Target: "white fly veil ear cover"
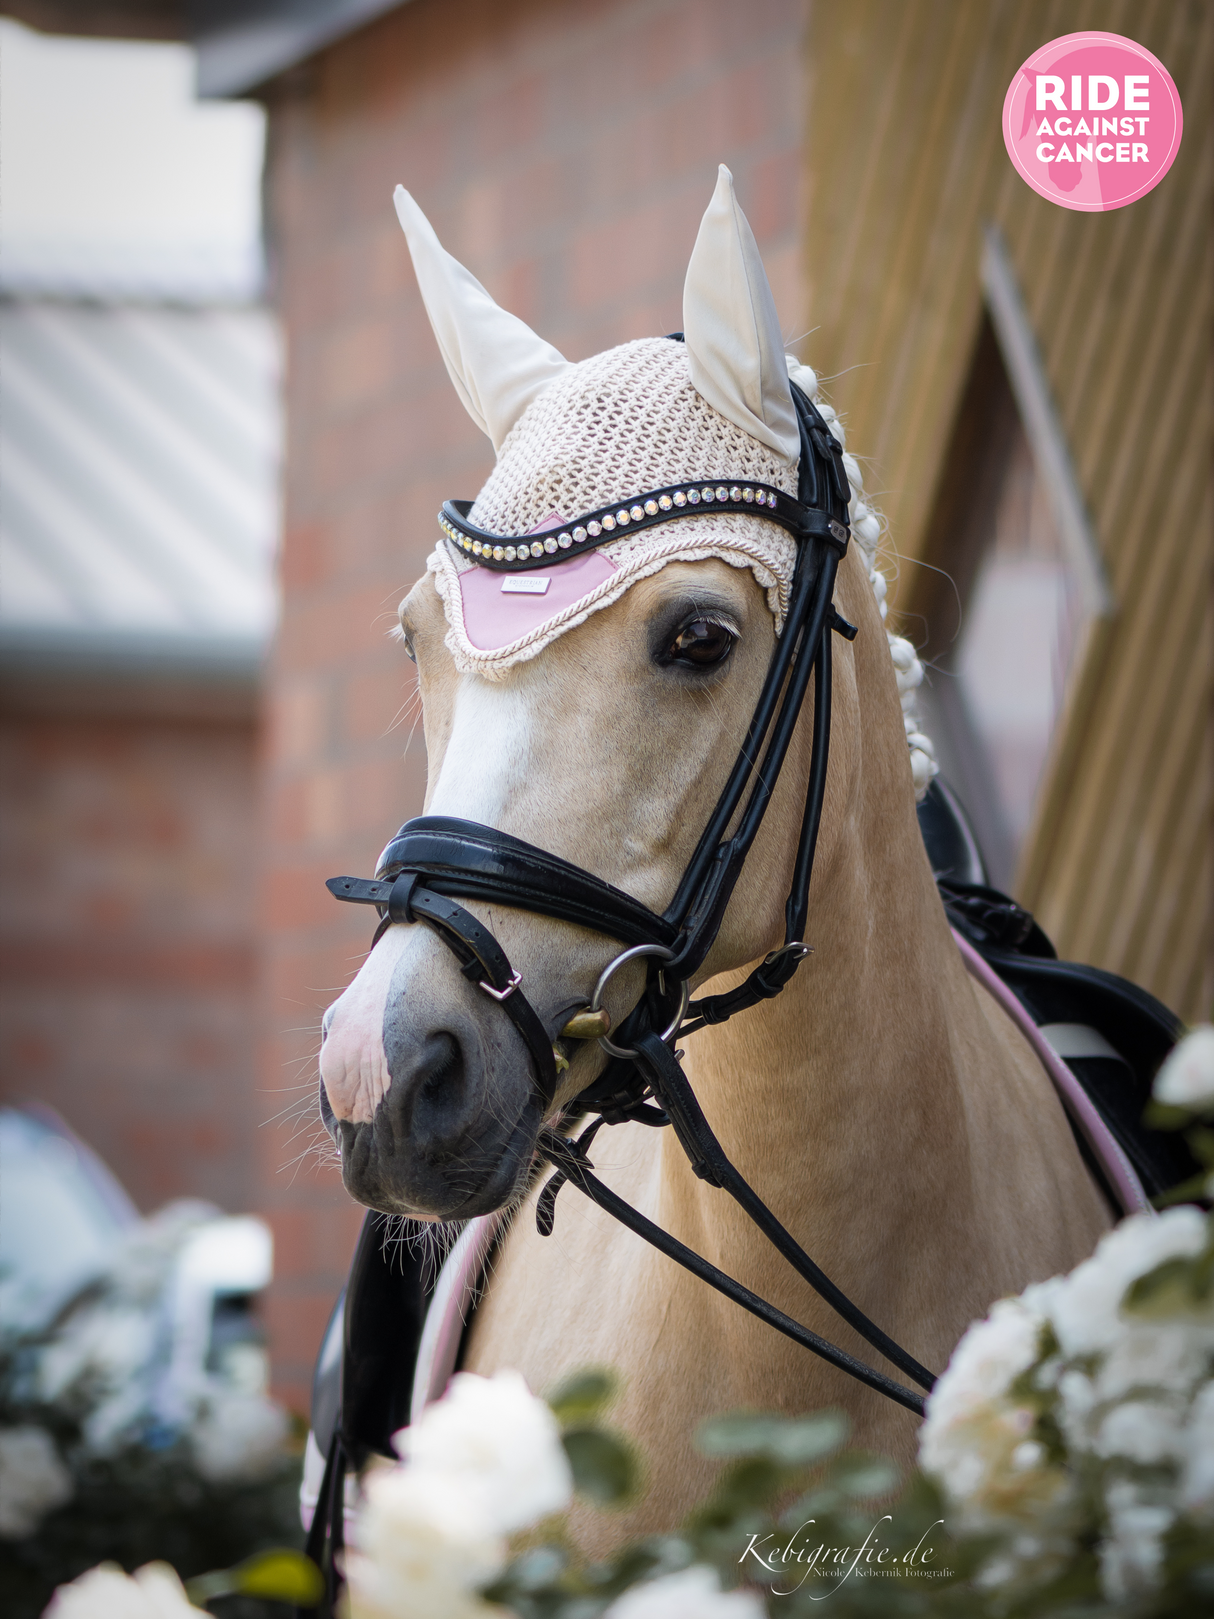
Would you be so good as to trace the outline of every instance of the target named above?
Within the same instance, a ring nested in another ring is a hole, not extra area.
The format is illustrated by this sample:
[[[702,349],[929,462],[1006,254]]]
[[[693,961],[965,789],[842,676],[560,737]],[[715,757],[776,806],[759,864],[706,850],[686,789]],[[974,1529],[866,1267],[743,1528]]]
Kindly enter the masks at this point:
[[[721,164],[714,196],[702,220],[687,271],[683,298],[684,330],[693,386],[716,409],[793,466],[800,457],[800,435],[791,393],[781,331],[772,293],[751,228],[737,202],[730,171]]]
[[[422,297],[447,369],[466,410],[499,452],[508,433],[541,391],[572,367],[554,347],[542,340],[518,318],[501,309],[475,277],[443,249],[433,229],[413,198],[401,185],[394,193],[395,207],[408,244]]]

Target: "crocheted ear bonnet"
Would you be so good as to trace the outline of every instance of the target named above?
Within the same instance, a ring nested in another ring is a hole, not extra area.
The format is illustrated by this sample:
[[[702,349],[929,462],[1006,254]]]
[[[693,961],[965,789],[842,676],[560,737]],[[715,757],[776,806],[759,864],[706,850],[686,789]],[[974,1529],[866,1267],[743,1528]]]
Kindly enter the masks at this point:
[[[796,543],[776,522],[746,510],[796,493],[799,434],[788,383],[790,376],[815,402],[840,443],[843,427],[819,395],[815,374],[784,353],[774,302],[748,222],[737,205],[729,171],[722,167],[690,261],[684,293],[684,340],[643,338],[574,365],[508,313],[443,248],[412,197],[399,186],[395,198],[425,303],[450,375],[468,411],[495,444],[497,463],[465,518],[475,538],[449,523],[428,562],[448,620],[447,644],[459,670],[498,680],[671,561],[714,559],[753,572],[781,633],[792,578]],[[924,791],[935,770],[930,741],[919,732],[910,710],[923,672],[909,643],[890,636],[917,790]],[[852,495],[849,515],[884,617],[885,580],[874,566],[881,522],[863,500],[860,468],[845,454]],[[508,567],[528,555],[526,572]]]

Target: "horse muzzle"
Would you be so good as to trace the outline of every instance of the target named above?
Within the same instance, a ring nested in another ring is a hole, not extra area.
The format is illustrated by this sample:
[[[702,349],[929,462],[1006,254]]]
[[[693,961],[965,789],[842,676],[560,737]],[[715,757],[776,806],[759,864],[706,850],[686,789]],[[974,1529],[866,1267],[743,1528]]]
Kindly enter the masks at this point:
[[[502,1018],[485,1016],[483,992],[456,973],[419,928],[392,929],[366,963],[372,974],[352,986],[327,1015],[321,1055],[321,1114],[340,1152],[344,1187],[358,1202],[383,1212],[425,1219],[465,1219],[503,1206],[527,1175],[545,1109],[513,1030]]]

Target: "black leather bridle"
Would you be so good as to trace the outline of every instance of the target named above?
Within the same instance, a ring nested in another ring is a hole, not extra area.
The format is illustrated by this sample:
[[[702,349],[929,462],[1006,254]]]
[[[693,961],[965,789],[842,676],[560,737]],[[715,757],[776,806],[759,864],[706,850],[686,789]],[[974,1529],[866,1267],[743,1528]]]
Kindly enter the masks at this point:
[[[495,829],[451,817],[423,817],[407,822],[383,852],[374,881],[340,876],[326,884],[337,899],[376,906],[382,918],[375,939],[392,923],[424,922],[453,950],[463,973],[504,1009],[528,1050],[537,1092],[547,1114],[559,1083],[554,1046],[497,939],[459,900],[490,901],[558,919],[614,938],[626,947],[602,974],[592,1004],[596,1008],[607,978],[628,959],[647,958],[648,982],[637,1004],[603,1042],[611,1057],[602,1074],[563,1110],[568,1119],[599,1114],[577,1140],[542,1128],[536,1149],[556,1170],[541,1192],[536,1217],[542,1235],[552,1232],[557,1193],[567,1182],[688,1270],[776,1329],[850,1375],[921,1416],[923,1396],[866,1365],[793,1320],[646,1219],[596,1178],[587,1150],[600,1127],[630,1121],[673,1128],[698,1177],[728,1192],[793,1267],[846,1322],[922,1390],[931,1390],[933,1375],[877,1327],[825,1276],[731,1164],[713,1133],[681,1068],[676,1039],[780,994],[804,958],[809,886],[825,791],[830,729],[832,631],[853,639],[857,631],[836,613],[832,599],[837,569],[848,544],[849,487],[840,447],[812,402],[793,385],[801,442],[798,499],[752,481],[672,485],[584,517],[546,536],[495,536],[469,523],[467,502],[446,502],[439,521],[449,541],[497,572],[525,573],[634,529],[718,509],[750,512],[781,524],[796,541],[796,560],[784,625],[739,754],[671,903],[661,915],[575,865]],[[687,984],[710,950],[780,774],[813,671],[815,675],[812,748],[806,801],[786,906],[784,941],[735,990],[688,1003]]]

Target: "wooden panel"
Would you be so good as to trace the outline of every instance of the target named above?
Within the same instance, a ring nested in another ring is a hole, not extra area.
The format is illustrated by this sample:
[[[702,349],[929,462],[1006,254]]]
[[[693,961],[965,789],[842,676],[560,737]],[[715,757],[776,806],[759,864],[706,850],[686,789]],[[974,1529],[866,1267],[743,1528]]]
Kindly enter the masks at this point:
[[[938,646],[952,631],[938,622],[950,592],[919,563],[938,563],[965,522],[965,493],[944,478],[976,426],[971,413],[983,320],[979,275],[982,229],[993,220],[1006,241],[1116,601],[1114,620],[1096,637],[1077,689],[1070,694],[1015,885],[1066,954],[1131,975],[1190,1018],[1211,1015],[1211,811],[1214,795],[1211,737],[1212,585],[1211,362],[1214,9],[1200,0],[997,0],[981,8],[960,0],[852,0],[848,6],[814,5],[808,35],[806,275],[812,336],[800,347],[823,378],[890,525],[889,554],[898,574],[893,601],[914,640]],[[1171,173],[1146,199],[1106,215],[1074,214],[1035,195],[1015,174],[1002,147],[1001,104],[1013,71],[1043,41],[1094,26],[1130,35],[1157,53],[1175,77],[1185,109],[1185,140]]]

